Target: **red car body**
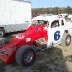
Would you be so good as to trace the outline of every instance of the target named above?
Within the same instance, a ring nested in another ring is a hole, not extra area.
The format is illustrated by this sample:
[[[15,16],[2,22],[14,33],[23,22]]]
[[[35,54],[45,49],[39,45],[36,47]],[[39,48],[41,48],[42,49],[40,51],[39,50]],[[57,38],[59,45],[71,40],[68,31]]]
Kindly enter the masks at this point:
[[[38,25],[33,25],[31,26],[23,33],[18,34],[14,36],[13,37],[9,42],[0,47],[0,60],[1,60],[7,64],[11,63],[14,59],[15,61],[15,54],[18,48],[19,48],[24,45],[34,46],[34,43],[33,42],[37,39],[42,37],[43,38],[47,39],[48,38],[47,34],[47,30],[44,28],[48,26],[45,24],[44,25],[42,24]],[[32,39],[28,42],[26,42],[27,37],[28,38]]]

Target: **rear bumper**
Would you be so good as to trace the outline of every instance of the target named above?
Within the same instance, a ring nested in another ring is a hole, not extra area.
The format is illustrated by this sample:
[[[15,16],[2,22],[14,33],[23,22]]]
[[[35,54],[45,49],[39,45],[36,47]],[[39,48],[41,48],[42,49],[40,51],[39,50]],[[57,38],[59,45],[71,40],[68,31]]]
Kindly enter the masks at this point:
[[[7,64],[8,64],[15,60],[16,47],[12,46],[14,47],[8,48],[5,47],[4,49],[4,47],[0,49],[0,60]]]

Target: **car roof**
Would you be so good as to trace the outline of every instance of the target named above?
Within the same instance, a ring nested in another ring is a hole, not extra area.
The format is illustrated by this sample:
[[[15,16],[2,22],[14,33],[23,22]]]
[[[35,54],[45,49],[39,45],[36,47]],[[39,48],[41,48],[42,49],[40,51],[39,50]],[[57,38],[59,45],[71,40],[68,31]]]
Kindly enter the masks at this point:
[[[45,16],[42,15],[38,16],[37,16],[32,19],[32,21],[35,20],[42,20],[51,21],[56,20],[61,18],[57,16],[59,15],[51,15],[47,16],[49,15]]]

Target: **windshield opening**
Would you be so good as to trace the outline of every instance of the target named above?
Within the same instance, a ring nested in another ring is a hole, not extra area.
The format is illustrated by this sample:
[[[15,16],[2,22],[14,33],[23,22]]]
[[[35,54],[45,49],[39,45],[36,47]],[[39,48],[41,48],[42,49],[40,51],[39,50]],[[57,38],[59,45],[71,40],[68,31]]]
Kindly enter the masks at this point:
[[[44,24],[48,24],[48,21],[42,20],[33,20],[32,23],[32,25],[37,25]]]

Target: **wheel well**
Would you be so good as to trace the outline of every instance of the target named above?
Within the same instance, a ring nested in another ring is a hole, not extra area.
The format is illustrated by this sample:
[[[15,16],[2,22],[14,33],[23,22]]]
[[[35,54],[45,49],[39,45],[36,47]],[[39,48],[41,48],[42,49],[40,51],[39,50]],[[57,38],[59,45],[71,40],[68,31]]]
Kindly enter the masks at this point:
[[[2,29],[5,33],[5,31],[4,27],[0,27],[0,29]]]
[[[0,29],[4,29],[4,27],[0,27]]]
[[[68,33],[68,30],[65,30],[65,33]]]
[[[38,47],[37,43],[34,41],[33,40],[33,45],[37,47]]]
[[[2,31],[1,35],[2,37],[6,34],[5,33],[4,27],[0,27],[0,31]]]

